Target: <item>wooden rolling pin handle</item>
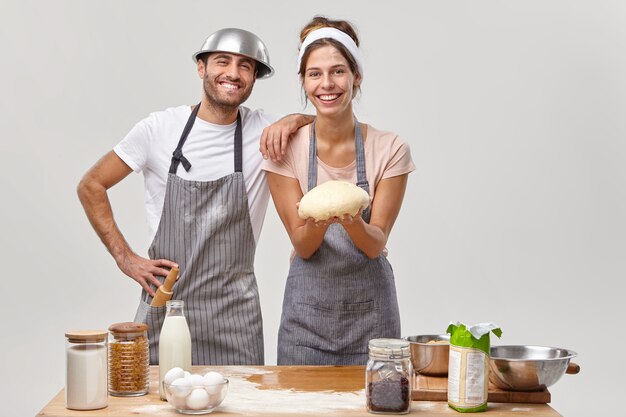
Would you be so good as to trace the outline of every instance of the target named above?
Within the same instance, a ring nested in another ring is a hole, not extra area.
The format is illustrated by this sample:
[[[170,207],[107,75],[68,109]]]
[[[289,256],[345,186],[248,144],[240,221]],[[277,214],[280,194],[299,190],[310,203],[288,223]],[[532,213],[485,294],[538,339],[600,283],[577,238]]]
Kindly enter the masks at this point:
[[[163,290],[163,286],[160,286],[155,295],[150,305],[154,307],[160,307],[165,306],[167,301],[168,301],[172,298],[173,292],[168,292]]]
[[[165,280],[163,284],[163,290],[167,292],[171,292],[174,285],[174,284],[178,278],[179,270],[179,268],[175,267],[173,267],[170,271]]]
[[[567,367],[566,372],[568,374],[578,374],[580,371],[580,367],[578,364],[571,362],[570,362]]]
[[[170,270],[170,271],[163,284],[158,288],[156,293],[150,305],[154,307],[158,307],[165,306],[167,301],[169,301],[172,297],[173,293],[172,289],[174,284],[178,278],[179,269],[175,267]]]

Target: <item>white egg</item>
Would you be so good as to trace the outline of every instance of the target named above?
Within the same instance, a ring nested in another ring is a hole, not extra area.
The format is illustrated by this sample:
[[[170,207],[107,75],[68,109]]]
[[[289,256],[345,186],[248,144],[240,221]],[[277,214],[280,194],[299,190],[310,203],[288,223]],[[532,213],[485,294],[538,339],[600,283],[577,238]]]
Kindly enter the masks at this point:
[[[198,388],[193,390],[189,395],[186,400],[187,407],[194,410],[198,410],[207,408],[209,404],[209,396],[207,392],[203,389]]]
[[[179,367],[175,367],[171,369],[165,374],[163,381],[167,384],[171,384],[175,379],[182,378],[184,377],[184,370]]]
[[[169,388],[171,395],[181,398],[181,397],[185,397],[191,393],[192,389],[191,383],[185,378],[178,378],[173,381]]]
[[[188,382],[189,381],[192,387],[203,387],[204,384],[204,380],[202,376],[197,374],[191,374],[190,376],[185,378]]]
[[[184,371],[184,377],[186,378],[190,376],[191,374],[190,372],[186,371]]]
[[[219,393],[222,388],[222,385],[224,381],[224,377],[218,372],[211,371],[204,375],[203,379],[203,383],[206,391],[210,394],[215,394]]]

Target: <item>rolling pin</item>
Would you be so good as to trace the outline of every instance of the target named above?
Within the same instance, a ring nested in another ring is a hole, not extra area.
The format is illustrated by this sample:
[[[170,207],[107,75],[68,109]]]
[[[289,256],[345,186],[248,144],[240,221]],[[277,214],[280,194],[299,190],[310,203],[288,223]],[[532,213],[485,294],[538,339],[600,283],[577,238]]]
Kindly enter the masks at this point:
[[[154,307],[158,307],[165,306],[166,302],[172,298],[173,291],[172,290],[174,284],[178,278],[179,272],[179,268],[173,267],[170,271],[162,285],[158,288],[156,293],[150,305]]]

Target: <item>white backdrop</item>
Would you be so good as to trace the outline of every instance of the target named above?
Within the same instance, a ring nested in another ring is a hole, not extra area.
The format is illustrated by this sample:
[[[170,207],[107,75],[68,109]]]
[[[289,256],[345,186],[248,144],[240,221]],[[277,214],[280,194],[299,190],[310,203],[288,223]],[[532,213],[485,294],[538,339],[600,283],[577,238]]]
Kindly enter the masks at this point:
[[[350,20],[359,28],[366,65],[363,93],[355,109],[358,118],[382,129],[396,131],[409,142],[417,169],[410,177],[404,205],[389,242],[390,259],[395,269],[404,335],[443,332],[450,320],[497,322],[505,333],[495,344],[540,344],[576,350],[582,370],[578,376],[566,375],[551,389],[554,409],[567,416],[608,415],[623,392],[624,361],[618,355],[625,340],[621,331],[626,257],[626,140],[626,3],[618,1],[388,1],[377,3],[320,0],[316,2],[272,1],[62,1],[4,0],[0,5],[0,126],[3,198],[0,207],[0,254],[3,268],[0,360],[2,413],[8,416],[34,416],[64,384],[64,331],[79,328],[107,328],[111,323],[133,319],[140,288],[120,272],[88,224],[74,190],[81,176],[95,160],[113,147],[136,122],[152,111],[200,100],[200,83],[190,56],[210,32],[229,25],[255,31],[267,43],[277,75],[257,83],[247,106],[275,113],[304,112],[295,67],[299,29],[316,13]],[[265,324],[266,364],[276,362],[276,338],[289,249],[288,239],[271,203],[255,259]],[[131,245],[142,254],[148,247],[141,175],[132,175],[110,192],[116,218]]]

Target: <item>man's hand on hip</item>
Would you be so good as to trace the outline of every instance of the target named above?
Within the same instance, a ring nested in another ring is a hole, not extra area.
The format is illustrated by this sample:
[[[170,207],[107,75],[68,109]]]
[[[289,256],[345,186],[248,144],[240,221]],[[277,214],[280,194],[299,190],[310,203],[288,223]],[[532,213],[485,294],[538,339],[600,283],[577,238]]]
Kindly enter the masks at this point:
[[[138,283],[154,298],[155,292],[152,287],[158,288],[163,282],[156,277],[160,276],[165,277],[169,272],[168,268],[179,267],[175,262],[165,259],[160,259],[152,260],[141,257],[132,253],[121,259],[118,263],[119,269]]]

